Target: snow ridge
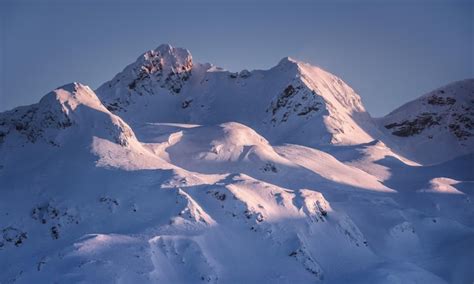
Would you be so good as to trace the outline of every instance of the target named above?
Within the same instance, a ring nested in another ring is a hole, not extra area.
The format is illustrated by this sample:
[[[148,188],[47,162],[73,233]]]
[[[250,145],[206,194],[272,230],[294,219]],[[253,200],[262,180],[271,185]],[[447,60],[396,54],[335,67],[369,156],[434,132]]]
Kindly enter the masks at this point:
[[[424,95],[419,98],[404,105],[379,120],[379,124],[395,143],[404,149],[405,154],[424,163],[434,163],[451,159],[461,155],[471,153],[474,147],[474,79],[470,79],[452,83]],[[443,151],[438,151],[436,155],[430,155],[443,147]]]
[[[473,140],[474,80],[459,81],[441,88],[401,107],[383,118],[373,120],[365,109],[358,94],[338,77],[321,69],[291,58],[283,58],[274,68],[233,73],[211,65],[193,62],[191,54],[185,49],[162,45],[145,53],[95,92],[85,85],[73,83],[58,88],[44,96],[39,103],[14,109],[0,114],[0,283],[157,283],[415,283],[471,283],[474,276],[471,266],[474,243],[473,170],[474,149]]]

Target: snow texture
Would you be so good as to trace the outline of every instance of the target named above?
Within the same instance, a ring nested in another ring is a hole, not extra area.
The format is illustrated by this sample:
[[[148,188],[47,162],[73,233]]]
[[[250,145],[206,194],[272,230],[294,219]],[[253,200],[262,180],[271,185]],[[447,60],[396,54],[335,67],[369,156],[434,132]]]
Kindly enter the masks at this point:
[[[472,283],[474,251],[474,153],[473,137],[474,79],[456,82],[412,101],[382,118],[373,119],[365,110],[359,96],[339,78],[317,67],[286,57],[271,69],[232,73],[209,64],[194,63],[188,50],[162,45],[147,52],[95,91],[79,83],[65,85],[44,96],[39,103],[14,109],[0,114],[0,283],[364,283]]]

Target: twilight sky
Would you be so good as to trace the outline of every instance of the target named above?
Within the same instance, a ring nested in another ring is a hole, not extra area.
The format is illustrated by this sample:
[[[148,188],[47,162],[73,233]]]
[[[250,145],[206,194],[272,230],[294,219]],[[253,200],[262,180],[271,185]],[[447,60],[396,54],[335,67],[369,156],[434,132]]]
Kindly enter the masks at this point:
[[[474,76],[473,34],[474,26],[474,2],[469,0],[367,1],[298,1],[231,1],[171,1],[53,0],[0,0],[0,112],[21,105],[35,103],[50,90],[75,80],[95,88],[111,78],[145,51],[164,43],[189,49],[197,62],[209,62],[232,71],[244,69],[267,69],[277,64],[282,57],[289,56],[321,67],[339,76],[360,94],[366,107],[373,116],[381,116],[408,101],[444,84]]]

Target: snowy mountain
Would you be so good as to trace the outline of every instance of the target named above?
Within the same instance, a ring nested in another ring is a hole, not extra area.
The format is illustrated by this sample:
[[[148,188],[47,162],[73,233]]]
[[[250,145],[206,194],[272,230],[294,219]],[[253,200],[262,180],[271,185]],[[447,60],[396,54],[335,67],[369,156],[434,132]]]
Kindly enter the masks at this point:
[[[0,283],[237,283],[471,283],[474,278],[471,263],[474,256],[473,151],[470,123],[474,89],[473,80],[462,81],[437,90],[396,110],[384,118],[373,120],[365,110],[358,95],[339,78],[319,68],[287,58],[269,70],[229,72],[208,64],[194,63],[188,50],[163,45],[146,53],[95,91],[78,83],[63,86],[44,96],[39,103],[0,113]]]
[[[5,147],[13,147],[18,146],[18,142],[23,143],[48,143],[59,148],[60,144],[67,144],[67,134],[82,138],[93,135],[114,141],[125,147],[135,139],[133,132],[123,120],[109,112],[89,87],[76,83],[72,83],[59,88],[44,96],[38,104],[25,107],[20,107],[8,112],[2,113],[0,117],[0,136]]]
[[[404,153],[424,163],[434,163],[446,160],[472,152],[474,147],[474,79],[470,79],[453,83],[440,88],[402,106],[379,120],[379,124],[386,129],[394,143],[403,149]]]
[[[244,71],[232,73],[208,64],[194,63],[188,50],[162,45],[156,49],[145,53],[111,80],[97,89],[97,93],[109,109],[134,125],[138,125],[152,121],[203,124],[217,124],[233,121],[245,124],[277,143],[294,143],[310,146],[316,146],[330,143],[345,144],[356,144],[373,140],[369,133],[376,128],[362,105],[360,97],[339,78],[319,68],[287,58],[282,59],[278,65],[269,70]]]

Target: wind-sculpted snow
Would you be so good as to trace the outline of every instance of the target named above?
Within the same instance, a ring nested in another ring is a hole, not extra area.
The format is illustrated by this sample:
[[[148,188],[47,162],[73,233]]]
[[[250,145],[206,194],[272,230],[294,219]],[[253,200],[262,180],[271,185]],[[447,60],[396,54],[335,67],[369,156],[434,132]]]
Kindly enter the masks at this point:
[[[472,91],[470,81],[461,82],[461,96],[453,85],[403,107],[375,123],[366,112],[358,95],[338,78],[316,67],[287,58],[270,70],[231,73],[210,65],[193,63],[189,51],[165,45],[145,54],[98,90],[99,97],[89,87],[76,83],[61,87],[48,94],[37,104],[0,113],[0,283],[433,283],[471,283],[474,278],[471,264],[474,257],[473,154],[468,135],[462,152],[451,149],[438,160],[456,159],[426,166],[404,156],[408,144],[401,139],[424,139],[425,132],[434,133],[431,140],[446,148],[451,142],[435,135],[434,126],[458,139],[452,122],[467,132],[469,110]],[[419,118],[420,100],[423,107],[439,110],[439,124],[411,123]],[[396,125],[379,130],[377,124],[386,120]],[[430,145],[422,155],[439,155]],[[410,132],[412,136],[395,135],[392,131]],[[453,118],[447,125],[447,113]]]

